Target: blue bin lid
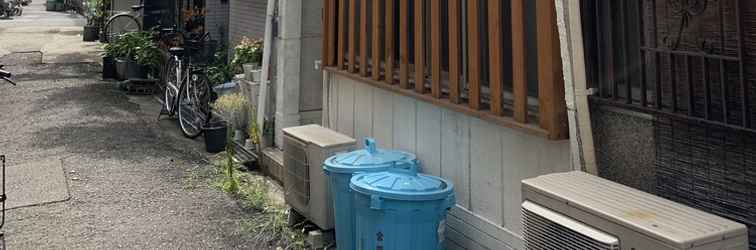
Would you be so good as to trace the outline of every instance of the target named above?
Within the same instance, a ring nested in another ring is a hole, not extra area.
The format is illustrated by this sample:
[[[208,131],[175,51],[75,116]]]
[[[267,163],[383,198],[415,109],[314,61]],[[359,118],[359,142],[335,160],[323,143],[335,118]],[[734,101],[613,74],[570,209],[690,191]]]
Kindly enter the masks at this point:
[[[451,199],[453,205],[453,185],[451,182],[439,177],[421,174],[418,173],[419,164],[415,161],[405,161],[404,164],[409,164],[409,168],[392,168],[386,171],[380,172],[358,174],[351,178],[350,186],[353,190],[368,195],[397,200],[416,201],[422,201]]]
[[[408,161],[412,161],[416,160],[416,156],[410,153],[393,150],[386,150],[377,148],[375,139],[370,138],[366,138],[365,143],[365,149],[358,150],[347,153],[338,154],[330,157],[325,161],[323,167],[327,172],[342,173],[349,173],[351,174],[365,171],[369,172],[382,171],[395,166],[397,162]]]

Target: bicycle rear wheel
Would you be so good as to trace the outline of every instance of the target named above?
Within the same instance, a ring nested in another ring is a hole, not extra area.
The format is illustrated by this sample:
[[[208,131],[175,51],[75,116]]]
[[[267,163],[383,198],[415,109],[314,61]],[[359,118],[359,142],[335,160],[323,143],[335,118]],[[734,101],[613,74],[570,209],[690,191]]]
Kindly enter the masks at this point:
[[[209,81],[206,75],[201,72],[191,73],[187,83],[182,85],[182,89],[179,94],[179,105],[177,108],[179,124],[184,135],[189,138],[195,138],[201,134],[203,128],[209,120],[210,116],[210,91]]]
[[[127,14],[119,14],[114,16],[109,19],[106,25],[105,36],[107,42],[111,42],[118,37],[126,33],[140,31],[142,27],[138,20],[134,16]]]

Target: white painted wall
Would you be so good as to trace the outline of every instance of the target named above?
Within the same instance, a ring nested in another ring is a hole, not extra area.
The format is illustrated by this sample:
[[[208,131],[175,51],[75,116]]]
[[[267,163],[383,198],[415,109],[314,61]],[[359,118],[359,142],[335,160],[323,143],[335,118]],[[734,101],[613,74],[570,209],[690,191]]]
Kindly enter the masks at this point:
[[[424,172],[450,179],[455,185],[457,206],[452,210],[448,219],[447,237],[450,241],[449,249],[522,249],[520,214],[521,193],[520,180],[548,173],[570,171],[569,141],[551,141],[510,129],[461,113],[442,108],[428,103],[371,86],[336,74],[326,73],[327,96],[324,100],[327,112],[324,123],[331,128],[356,138],[361,144],[364,137],[375,137],[380,147],[403,149],[417,154],[423,165]]]

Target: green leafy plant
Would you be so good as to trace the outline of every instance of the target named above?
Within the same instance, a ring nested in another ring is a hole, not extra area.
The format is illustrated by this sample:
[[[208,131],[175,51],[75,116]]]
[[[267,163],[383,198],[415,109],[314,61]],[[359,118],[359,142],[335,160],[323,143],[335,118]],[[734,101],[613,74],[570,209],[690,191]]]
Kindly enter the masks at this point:
[[[228,118],[233,125],[237,129],[244,129],[244,124],[246,121],[245,117],[248,113],[247,110],[249,107],[249,102],[246,97],[239,93],[230,94],[224,95],[217,99],[212,105],[212,107],[220,112],[222,116]]]
[[[242,68],[242,65],[249,63],[260,65],[262,63],[263,51],[263,41],[259,39],[251,39],[247,37],[243,37],[239,44],[234,48],[234,57],[231,62],[232,68],[235,72],[241,72]]]
[[[107,1],[109,6],[109,0],[86,0],[86,5],[85,14],[87,18],[88,25],[93,26],[102,26],[106,19],[107,15],[106,7],[105,5]]]
[[[261,140],[260,134],[260,130],[258,125],[255,119],[256,119],[256,111],[252,108],[251,107],[250,118],[250,119],[248,123],[248,133],[250,138],[255,145],[260,145],[260,138]]]
[[[157,45],[153,43],[153,32],[141,31],[139,32],[130,32],[123,35],[114,41],[104,46],[105,55],[131,60],[135,60],[139,64],[147,67],[151,69],[155,69],[160,65],[162,58],[161,52]]]
[[[226,157],[224,167],[224,180],[222,186],[224,192],[235,194],[239,191],[239,182],[236,175],[235,176],[235,171],[236,165],[233,159],[235,153],[234,149],[232,145],[232,140],[230,134],[227,138],[228,142],[226,148]]]
[[[230,65],[227,63],[226,48],[222,45],[215,53],[213,62],[207,67],[208,76],[210,83],[214,85],[217,84],[222,84],[231,81],[233,78],[233,71]]]

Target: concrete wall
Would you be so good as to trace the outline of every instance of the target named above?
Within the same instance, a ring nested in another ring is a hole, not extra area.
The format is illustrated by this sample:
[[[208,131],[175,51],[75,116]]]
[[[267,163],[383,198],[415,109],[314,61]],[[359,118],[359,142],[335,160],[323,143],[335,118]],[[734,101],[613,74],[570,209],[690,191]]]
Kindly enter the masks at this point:
[[[570,171],[569,141],[551,141],[510,129],[461,113],[438,107],[434,105],[381,89],[332,73],[327,73],[326,126],[356,138],[362,143],[365,137],[375,137],[380,147],[401,149],[417,154],[422,163],[424,172],[450,179],[455,185],[457,203],[447,220],[447,237],[450,249],[522,249],[523,245],[521,236],[520,209],[521,197],[520,180],[548,173]]]
[[[591,108],[591,119],[593,127],[594,141],[599,176],[613,181],[651,193],[656,193],[656,143],[654,129],[654,117],[650,115],[616,108],[594,105]]]
[[[205,21],[205,25],[207,30],[210,34],[213,40],[217,40],[223,44],[227,45],[229,34],[228,36],[229,31],[230,3],[229,5],[230,0],[224,2],[221,0],[206,0],[206,5],[207,13]]]

